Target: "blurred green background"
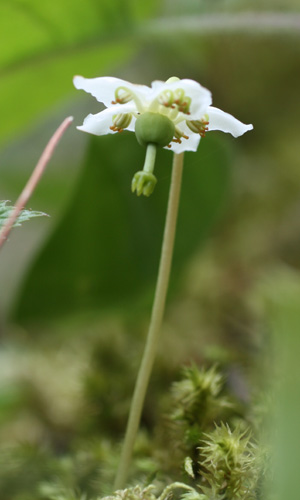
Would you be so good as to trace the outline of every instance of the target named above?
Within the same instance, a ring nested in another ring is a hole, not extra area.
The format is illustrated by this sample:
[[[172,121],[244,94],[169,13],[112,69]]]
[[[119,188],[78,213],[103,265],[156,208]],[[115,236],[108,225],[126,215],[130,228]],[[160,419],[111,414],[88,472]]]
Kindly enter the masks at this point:
[[[238,139],[219,132],[209,132],[196,153],[186,153],[181,203],[169,299],[153,392],[166,389],[181,364],[192,360],[224,363],[238,393],[240,385],[246,384],[247,394],[256,386],[268,361],[261,362],[268,345],[264,299],[281,283],[283,275],[293,283],[299,280],[300,250],[300,126],[300,6],[297,0],[64,0],[0,0],[0,199],[16,200],[50,136],[65,116],[74,115],[74,122],[61,141],[42,180],[30,202],[30,208],[47,212],[51,218],[38,218],[13,231],[0,256],[0,435],[3,447],[25,441],[37,447],[45,444],[56,449],[70,450],[74,437],[98,430],[121,437],[132,385],[149,317],[157,269],[171,170],[172,153],[159,151],[156,169],[158,184],[150,199],[134,197],[130,190],[131,177],[142,165],[145,153],[132,134],[94,138],[75,130],[88,113],[96,113],[102,107],[94,98],[73,88],[72,79],[76,73],[89,77],[110,75],[149,85],[154,80],[172,77],[191,78],[212,90],[214,105],[253,125],[255,129]],[[146,423],[152,422],[157,407],[149,401]],[[90,375],[96,369],[97,383]]]

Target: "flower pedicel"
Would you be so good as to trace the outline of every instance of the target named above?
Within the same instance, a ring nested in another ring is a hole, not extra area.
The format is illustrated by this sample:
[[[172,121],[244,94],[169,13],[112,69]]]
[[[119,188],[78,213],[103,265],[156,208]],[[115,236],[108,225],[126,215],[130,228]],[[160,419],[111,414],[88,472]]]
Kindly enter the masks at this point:
[[[78,129],[95,135],[103,135],[120,132],[124,130],[134,131],[139,143],[147,148],[145,161],[143,169],[135,174],[132,181],[132,191],[149,196],[153,191],[157,181],[153,174],[157,147],[168,148],[177,154],[187,151],[196,151],[198,147],[201,137],[205,137],[206,131],[217,130],[229,133],[237,137],[252,129],[254,126],[244,124],[231,115],[211,106],[212,100],[211,92],[193,80],[173,77],[165,82],[159,81],[152,82],[151,87],[133,84],[124,80],[112,77],[103,77],[88,79],[81,76],[74,76],[74,84],[77,89],[81,89],[93,95],[97,100],[105,105],[106,109],[94,115],[90,113]]]

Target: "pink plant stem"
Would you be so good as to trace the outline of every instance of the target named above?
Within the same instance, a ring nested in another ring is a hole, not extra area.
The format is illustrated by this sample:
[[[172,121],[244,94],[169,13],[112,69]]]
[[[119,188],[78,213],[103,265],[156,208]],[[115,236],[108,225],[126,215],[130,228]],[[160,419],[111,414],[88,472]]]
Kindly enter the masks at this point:
[[[73,117],[67,117],[62,123],[55,132],[49,141],[43,152],[26,185],[20,195],[13,210],[0,231],[0,249],[8,237],[8,236],[21,211],[26,205],[28,201],[35,189],[59,141],[66,130],[73,121]]]

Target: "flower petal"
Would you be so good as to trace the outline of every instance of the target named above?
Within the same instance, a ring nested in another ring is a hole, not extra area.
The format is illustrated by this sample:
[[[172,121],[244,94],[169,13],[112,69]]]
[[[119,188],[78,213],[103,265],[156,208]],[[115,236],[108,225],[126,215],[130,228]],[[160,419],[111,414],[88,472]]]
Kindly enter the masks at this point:
[[[156,92],[160,93],[159,92],[163,90],[166,83],[166,82],[158,80],[156,80],[151,83],[151,87],[152,91]]]
[[[104,135],[113,133],[117,133],[109,128],[113,125],[113,117],[118,114],[125,113],[130,113],[136,110],[135,106],[132,102],[127,104],[119,105],[115,105],[108,108],[101,112],[94,115],[90,114],[85,118],[82,126],[78,126],[77,129],[96,135]],[[135,118],[133,115],[130,125],[125,129],[127,130],[134,131],[135,125]]]
[[[191,97],[192,101],[191,103],[189,119],[199,118],[200,115],[204,114],[206,109],[212,102],[212,96],[210,91],[196,82],[188,79],[184,79],[172,85],[177,85],[179,89],[182,86],[185,91],[187,96]]]
[[[143,100],[151,91],[149,87],[142,85],[137,85],[118,78],[111,77],[85,78],[81,76],[75,76],[73,80],[74,85],[77,89],[81,89],[91,94],[100,102],[104,103],[108,107],[111,105],[115,98],[115,91],[120,87],[124,87],[132,91],[139,99]]]
[[[165,149],[168,149],[172,151],[177,154],[181,153],[185,151],[193,151],[193,152],[197,151],[201,136],[190,131],[189,132],[189,138],[187,139],[183,138],[181,139],[181,143],[171,142],[171,146],[170,148],[166,147]]]
[[[213,107],[209,107],[206,112],[209,117],[209,121],[208,130],[219,130],[223,132],[229,133],[236,137],[243,135],[244,133],[253,129],[253,124],[245,124],[241,122],[235,118],[231,115],[217,108]]]

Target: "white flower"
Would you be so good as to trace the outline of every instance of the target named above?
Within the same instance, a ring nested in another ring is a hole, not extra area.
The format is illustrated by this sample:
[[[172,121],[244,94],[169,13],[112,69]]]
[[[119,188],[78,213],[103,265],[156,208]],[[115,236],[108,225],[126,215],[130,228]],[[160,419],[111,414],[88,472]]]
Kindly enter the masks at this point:
[[[75,76],[74,84],[77,89],[81,89],[93,95],[97,100],[105,105],[106,109],[94,115],[90,114],[85,118],[82,126],[76,127],[80,130],[97,135],[102,135],[119,132],[124,130],[135,131],[137,119],[146,113],[157,114],[169,119],[164,121],[170,125],[169,133],[166,138],[170,136],[169,142],[165,143],[167,139],[156,145],[168,148],[178,154],[184,151],[196,151],[201,137],[205,136],[206,131],[217,130],[230,133],[235,137],[242,135],[253,128],[253,126],[244,124],[231,115],[211,106],[212,101],[211,92],[193,80],[185,79],[170,78],[167,82],[155,81],[151,84],[151,87],[133,84],[121,79],[110,77],[103,77],[88,79],[81,76]],[[139,142],[144,143],[146,138],[142,138]]]
[[[90,93],[106,106],[105,110],[95,115],[89,114],[78,129],[96,135],[121,132],[125,129],[134,132],[139,143],[147,148],[146,156],[143,170],[136,173],[132,181],[132,191],[149,196],[153,191],[157,181],[153,174],[157,147],[164,147],[170,149],[177,154],[187,151],[196,151],[201,137],[205,137],[205,133],[210,130],[219,130],[231,133],[235,138],[252,129],[253,125],[246,125],[239,121],[229,114],[211,106],[212,101],[211,92],[193,80],[185,79],[181,80],[175,77],[170,78],[167,82],[155,81],[151,84],[151,88],[143,85],[136,85],[120,79],[111,77],[104,77],[89,79],[75,75],[74,84],[77,89],[82,89]]]

